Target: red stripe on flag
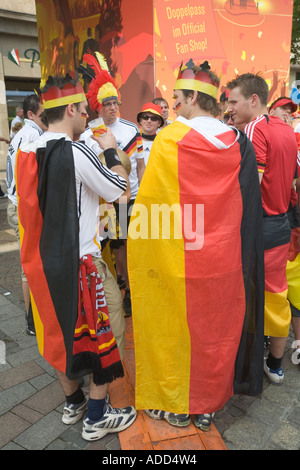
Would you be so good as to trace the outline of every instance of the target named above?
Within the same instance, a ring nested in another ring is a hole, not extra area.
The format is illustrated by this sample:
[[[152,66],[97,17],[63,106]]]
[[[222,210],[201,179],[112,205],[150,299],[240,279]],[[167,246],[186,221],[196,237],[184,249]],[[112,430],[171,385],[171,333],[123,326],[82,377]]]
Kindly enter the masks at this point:
[[[265,287],[266,291],[273,293],[279,293],[284,291],[288,289],[288,286],[286,276],[286,267],[290,245],[289,243],[267,250],[266,249],[264,253],[265,265]]]
[[[43,347],[43,357],[55,368],[64,372],[66,371],[66,352],[64,346],[64,341],[60,326],[54,309],[43,267],[39,249],[39,243],[41,235],[43,223],[43,219],[39,207],[39,203],[37,195],[37,189],[38,185],[36,155],[32,152],[28,154],[20,151],[17,158],[17,179],[18,209],[19,221],[24,230],[24,234],[21,247],[21,262],[41,320],[44,328]]]
[[[185,241],[186,310],[191,342],[190,395],[190,413],[213,412],[221,408],[233,393],[233,383],[235,359],[243,323],[245,308],[245,296],[242,271],[240,230],[242,213],[242,200],[239,183],[240,153],[238,144],[229,150],[219,151],[204,138],[199,143],[199,134],[192,129],[178,144],[178,164],[180,203],[184,214],[186,205],[193,205],[193,229],[198,237],[198,242],[201,235],[201,221],[196,218],[196,205],[203,205],[204,213],[204,236],[202,248],[194,250],[190,239]],[[183,231],[192,222],[183,218]]]

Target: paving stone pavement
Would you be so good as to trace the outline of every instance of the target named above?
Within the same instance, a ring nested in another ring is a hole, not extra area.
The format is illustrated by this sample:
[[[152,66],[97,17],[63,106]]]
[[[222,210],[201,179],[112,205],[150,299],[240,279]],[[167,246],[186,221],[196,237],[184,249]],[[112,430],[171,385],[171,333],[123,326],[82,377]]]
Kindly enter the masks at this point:
[[[26,335],[24,316],[25,309],[22,295],[18,245],[13,232],[7,224],[6,213],[7,199],[0,199],[0,450],[91,450],[116,451],[120,450],[120,442],[117,434],[111,434],[94,443],[85,442],[81,436],[82,422],[72,426],[63,425],[61,419],[64,402],[64,396],[54,371],[40,355],[36,343],[36,338]],[[238,395],[231,398],[224,408],[216,413],[215,424],[229,450],[300,450],[300,367],[292,362],[292,349],[293,335],[291,331],[284,358],[285,382],[281,387],[271,385],[265,380],[263,393],[258,397],[242,396]],[[0,183],[5,190],[3,174],[0,170]]]

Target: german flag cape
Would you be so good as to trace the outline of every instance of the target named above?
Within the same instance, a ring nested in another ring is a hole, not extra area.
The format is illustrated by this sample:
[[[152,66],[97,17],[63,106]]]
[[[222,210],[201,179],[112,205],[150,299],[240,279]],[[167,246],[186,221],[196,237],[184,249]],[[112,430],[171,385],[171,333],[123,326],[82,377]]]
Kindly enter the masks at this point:
[[[21,146],[17,156],[16,173],[21,250],[21,261],[31,291],[31,299],[38,344],[41,355],[56,369],[64,373],[71,379],[93,372],[94,382],[98,385],[112,381],[116,377],[121,376],[123,372],[117,347],[109,325],[107,307],[102,303],[100,312],[95,307],[99,300],[99,295],[104,296],[101,280],[97,277],[91,261],[82,260],[82,266],[79,271],[79,227],[72,142],[63,139]],[[96,279],[90,292],[87,288],[87,277],[90,273]],[[79,272],[85,278],[79,279]]]
[[[262,391],[263,371],[264,266],[263,248],[262,209],[256,161],[252,145],[245,135],[210,118],[201,118],[190,121],[179,118],[156,136],[134,207],[129,228],[128,260],[132,305],[136,366],[136,408],[141,409],[158,409],[176,413],[199,413],[214,412],[221,408],[234,393],[258,394]],[[201,122],[212,131],[204,130]]]

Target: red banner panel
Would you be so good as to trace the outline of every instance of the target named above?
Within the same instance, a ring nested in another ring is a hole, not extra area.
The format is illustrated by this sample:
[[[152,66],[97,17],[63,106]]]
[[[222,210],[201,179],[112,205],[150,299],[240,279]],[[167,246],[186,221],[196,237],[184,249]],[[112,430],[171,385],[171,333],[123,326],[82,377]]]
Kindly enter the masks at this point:
[[[85,52],[100,51],[105,57],[110,70],[120,90],[122,103],[120,110],[122,117],[134,121],[143,104],[159,96],[165,97],[172,108],[173,87],[179,64],[192,58],[197,64],[209,59],[211,67],[221,78],[221,91],[226,88],[226,83],[238,74],[249,72],[261,72],[269,84],[271,100],[288,93],[293,0],[96,0],[36,0],[39,41],[41,57],[42,76],[43,80],[50,74],[64,74],[68,71],[73,73],[83,61],[82,57]]]

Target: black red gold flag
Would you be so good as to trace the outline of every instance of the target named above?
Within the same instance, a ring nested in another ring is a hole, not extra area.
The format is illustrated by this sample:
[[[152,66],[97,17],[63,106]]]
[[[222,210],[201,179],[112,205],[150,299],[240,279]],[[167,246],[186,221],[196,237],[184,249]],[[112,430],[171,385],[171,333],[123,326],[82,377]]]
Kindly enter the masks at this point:
[[[212,132],[201,131],[184,119],[180,118],[159,133],[155,140],[131,216],[128,244],[128,264],[131,292],[136,364],[136,409],[158,409],[176,413],[207,413],[219,410],[234,393],[259,394],[262,389],[263,372],[264,266],[261,199],[255,155],[252,145],[245,136],[229,128],[219,135],[220,125],[217,120],[211,119]]]
[[[21,262],[30,288],[33,313],[39,349],[42,356],[56,369],[64,373],[71,379],[93,372],[96,385],[110,382],[115,378],[124,374],[118,351],[111,330],[110,345],[105,350],[105,355],[112,353],[110,361],[106,360],[104,368],[101,359],[103,345],[99,346],[101,331],[97,326],[104,313],[95,312],[94,327],[84,328],[88,316],[83,307],[79,290],[79,227],[74,165],[72,149],[72,142],[61,138],[31,147],[21,146],[17,156],[16,175],[21,251]],[[77,334],[80,329],[84,334]],[[95,329],[100,334],[95,334]],[[106,322],[106,334],[108,327]]]

